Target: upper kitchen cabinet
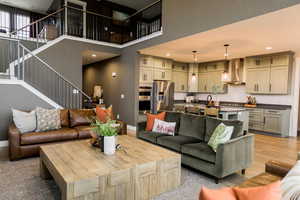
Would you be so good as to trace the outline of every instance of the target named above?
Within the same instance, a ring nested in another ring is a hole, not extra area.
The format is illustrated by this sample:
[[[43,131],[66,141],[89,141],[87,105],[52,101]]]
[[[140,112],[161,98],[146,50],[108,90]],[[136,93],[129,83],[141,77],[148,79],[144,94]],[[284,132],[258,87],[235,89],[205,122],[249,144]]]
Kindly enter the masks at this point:
[[[199,72],[209,72],[220,71],[224,71],[227,63],[226,61],[219,61],[215,62],[203,63],[199,64]]]
[[[209,77],[208,73],[199,73],[198,78],[199,79],[198,82],[198,92],[203,93],[208,93],[210,92],[209,87]]]
[[[160,58],[154,58],[154,68],[165,69],[171,70],[172,68],[172,60]]]
[[[247,58],[245,60],[246,65],[247,69],[247,80],[246,82],[247,92],[253,94],[288,94],[290,90],[291,74],[292,69],[293,53],[291,52],[283,52],[285,53],[280,53],[268,55],[264,55],[260,57],[258,56]]]
[[[188,64],[184,63],[177,62],[173,62],[172,69],[174,71],[184,72],[188,72],[189,68],[188,70]]]
[[[151,68],[145,67],[141,67],[140,70],[140,84],[143,85],[147,85],[152,84],[153,80],[153,69]]]
[[[172,81],[174,82],[175,86],[175,92],[187,92],[188,90],[188,72],[178,71],[173,71],[172,74]]]
[[[159,69],[155,69],[154,72],[154,80],[171,80],[172,78],[172,71],[170,70]]]
[[[150,56],[142,55],[140,57],[140,67],[148,67],[152,68],[154,65],[154,58]]]

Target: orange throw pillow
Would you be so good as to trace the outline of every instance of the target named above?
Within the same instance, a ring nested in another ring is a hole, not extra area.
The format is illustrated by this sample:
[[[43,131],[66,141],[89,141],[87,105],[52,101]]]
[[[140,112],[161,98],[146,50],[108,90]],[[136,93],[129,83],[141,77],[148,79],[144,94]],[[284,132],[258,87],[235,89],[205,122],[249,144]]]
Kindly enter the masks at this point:
[[[280,200],[281,198],[281,192],[280,185],[280,181],[276,181],[278,182],[273,183],[263,186],[254,187],[250,188],[233,188],[238,198],[238,199],[245,200]]]
[[[232,188],[224,188],[216,190],[212,190],[204,187],[202,187],[199,198],[199,200],[237,200],[237,199],[234,192]]]
[[[166,113],[164,112],[160,113],[155,115],[156,114],[147,114],[147,120],[146,131],[152,131],[155,119],[164,120],[165,118]]]
[[[99,121],[103,123],[106,123],[108,119],[113,119],[113,115],[112,106],[108,107],[110,108],[105,109],[98,106],[96,108],[96,115]]]

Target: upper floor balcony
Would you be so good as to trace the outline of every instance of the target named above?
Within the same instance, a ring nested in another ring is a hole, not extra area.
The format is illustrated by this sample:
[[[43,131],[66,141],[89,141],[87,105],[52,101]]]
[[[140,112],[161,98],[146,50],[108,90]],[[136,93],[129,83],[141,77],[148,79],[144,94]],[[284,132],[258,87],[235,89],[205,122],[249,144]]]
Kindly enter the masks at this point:
[[[72,36],[92,40],[122,45],[132,41],[135,41],[150,35],[150,36],[156,33],[161,33],[162,29],[162,9],[161,0],[155,2],[129,15],[118,11],[113,11],[109,16],[86,10],[87,3],[82,1],[66,0],[59,10],[33,21],[32,18],[28,17],[25,15],[12,13],[4,7],[0,6],[0,14],[1,18],[0,23],[0,31],[1,35],[6,35],[12,38],[23,40],[30,40],[36,42],[37,47],[48,41],[53,40],[62,35]]]

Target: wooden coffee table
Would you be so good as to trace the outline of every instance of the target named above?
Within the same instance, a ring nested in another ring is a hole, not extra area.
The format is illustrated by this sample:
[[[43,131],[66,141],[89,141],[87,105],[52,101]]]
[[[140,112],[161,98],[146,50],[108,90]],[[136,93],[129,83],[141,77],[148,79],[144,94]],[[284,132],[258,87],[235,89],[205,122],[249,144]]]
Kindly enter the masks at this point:
[[[174,189],[180,185],[181,169],[181,155],[163,148],[148,143],[131,136],[118,136],[118,143],[124,147],[126,151],[118,150],[115,155],[107,156],[100,152],[100,149],[93,147],[89,144],[89,140],[80,140],[76,141],[50,145],[41,147],[40,158],[40,176],[45,179],[53,177],[61,191],[63,200],[136,200],[147,200],[161,193]]]

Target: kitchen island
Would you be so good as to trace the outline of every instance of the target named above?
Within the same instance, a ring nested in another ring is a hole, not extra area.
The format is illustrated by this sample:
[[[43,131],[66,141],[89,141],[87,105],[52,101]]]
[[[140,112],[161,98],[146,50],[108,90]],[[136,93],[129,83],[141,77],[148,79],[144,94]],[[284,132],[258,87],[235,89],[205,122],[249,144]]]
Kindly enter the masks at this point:
[[[226,120],[238,120],[243,121],[243,131],[248,131],[249,127],[249,112],[246,108],[240,107],[221,106],[219,112],[219,118]],[[183,106],[188,113],[197,114],[204,114],[204,109],[205,111],[206,106],[205,104],[189,103],[176,103],[178,104],[174,104],[174,109],[177,110],[177,108],[181,108],[182,110]]]

